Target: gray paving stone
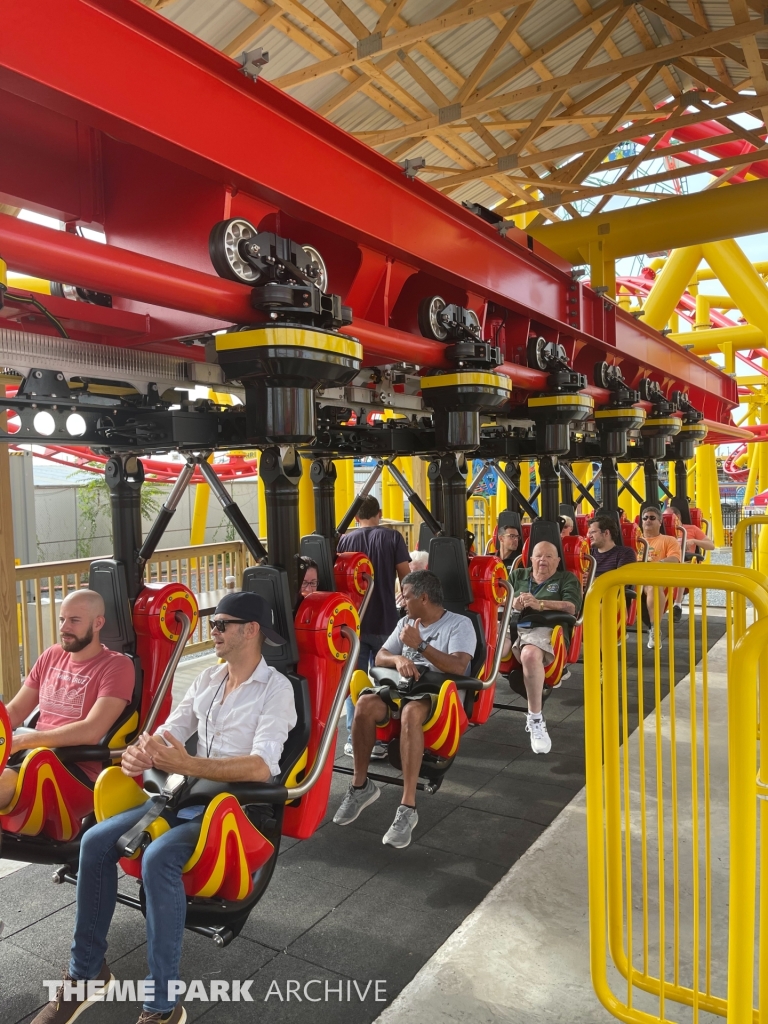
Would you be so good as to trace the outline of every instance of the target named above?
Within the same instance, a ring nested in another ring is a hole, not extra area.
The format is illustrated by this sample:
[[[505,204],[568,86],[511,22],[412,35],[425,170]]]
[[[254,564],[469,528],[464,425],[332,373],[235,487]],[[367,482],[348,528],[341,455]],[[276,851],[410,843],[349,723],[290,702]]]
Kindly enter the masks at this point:
[[[519,819],[472,809],[463,806],[457,808],[419,839],[420,844],[475,859],[486,860],[504,867],[510,867],[534,841],[543,830],[543,826]]]
[[[334,909],[348,897],[348,890],[317,878],[308,879],[300,866],[279,862],[268,890],[253,910],[243,929],[242,935],[275,950],[283,950]]]
[[[257,1019],[260,1024],[315,1024],[319,1021],[331,1024],[364,1024],[375,1019],[395,994],[391,989],[385,1002],[374,1002],[375,989],[372,985],[366,995],[366,985],[371,976],[370,970],[357,978],[350,978],[287,954],[279,954],[255,975],[251,991],[253,1002],[224,1003],[211,1007],[202,1018],[205,1024],[253,1024]],[[329,997],[326,1002],[326,982],[329,990]],[[359,991],[353,986],[356,979]],[[320,997],[320,1002],[309,1001]],[[289,993],[288,982],[293,983]],[[360,994],[367,996],[361,1002]]]
[[[57,885],[51,881],[53,867],[44,865],[30,865],[0,879],[0,918],[5,924],[3,935],[7,937],[73,903],[75,899],[75,887],[67,884]]]

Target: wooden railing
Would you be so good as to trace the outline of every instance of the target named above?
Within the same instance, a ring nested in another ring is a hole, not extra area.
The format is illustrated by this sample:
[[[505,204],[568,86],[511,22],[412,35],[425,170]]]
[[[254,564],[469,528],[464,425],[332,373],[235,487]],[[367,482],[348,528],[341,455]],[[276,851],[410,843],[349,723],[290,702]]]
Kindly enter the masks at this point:
[[[20,651],[20,670],[22,678],[26,676],[40,652],[55,642],[58,636],[58,618],[61,601],[70,593],[87,585],[92,557],[15,566],[17,614]],[[180,582],[197,594],[224,588],[226,576],[234,576],[239,587],[244,569],[254,562],[241,540],[157,550],[145,569],[145,582]],[[207,621],[198,624],[187,645],[187,653],[193,653],[212,648]],[[487,539],[488,523],[487,517],[471,517],[467,527],[476,534],[475,551],[483,553]],[[417,524],[404,522],[387,524],[402,534],[410,552],[417,547],[419,529]]]
[[[21,565],[14,568],[17,587],[17,614],[20,648],[20,669],[25,677],[41,651],[56,641],[58,634],[58,618],[61,601],[70,593],[87,585],[92,557],[72,560]],[[253,561],[241,540],[158,550],[145,568],[146,582],[181,582],[195,594],[225,588],[225,578],[230,575],[240,582],[243,572]],[[187,644],[187,652],[192,653],[209,648],[211,644],[207,623],[200,623]]]

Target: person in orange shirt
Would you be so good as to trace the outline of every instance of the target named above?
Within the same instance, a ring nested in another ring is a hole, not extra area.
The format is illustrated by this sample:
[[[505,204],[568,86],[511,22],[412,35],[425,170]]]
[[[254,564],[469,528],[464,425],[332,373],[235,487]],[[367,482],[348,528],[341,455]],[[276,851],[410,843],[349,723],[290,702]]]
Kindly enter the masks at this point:
[[[641,518],[643,535],[649,546],[648,560],[652,562],[681,562],[681,546],[678,539],[661,533],[662,519],[660,510],[653,506],[646,506],[643,510]],[[652,601],[656,593],[659,604],[659,617],[662,618],[666,609],[667,595],[666,590],[647,586],[643,588],[646,607],[651,621],[647,645],[650,650],[657,645],[653,625]],[[657,646],[661,647],[661,638],[659,637]]]

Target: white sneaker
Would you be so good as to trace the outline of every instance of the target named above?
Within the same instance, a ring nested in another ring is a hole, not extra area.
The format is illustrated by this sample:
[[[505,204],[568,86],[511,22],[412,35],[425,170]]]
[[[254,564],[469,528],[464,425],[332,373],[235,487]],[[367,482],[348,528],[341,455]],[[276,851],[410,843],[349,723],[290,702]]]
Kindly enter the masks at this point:
[[[552,744],[547,729],[546,723],[543,717],[535,720],[532,715],[528,714],[527,718],[526,731],[530,733],[531,741],[531,747],[534,753],[539,754],[546,754],[550,752]]]
[[[348,740],[344,746],[344,755],[349,757],[353,757],[353,748],[351,740]]]
[[[648,649],[653,649],[657,646],[661,651],[663,644],[660,636],[657,641],[653,627],[652,626],[649,630],[647,645]]]

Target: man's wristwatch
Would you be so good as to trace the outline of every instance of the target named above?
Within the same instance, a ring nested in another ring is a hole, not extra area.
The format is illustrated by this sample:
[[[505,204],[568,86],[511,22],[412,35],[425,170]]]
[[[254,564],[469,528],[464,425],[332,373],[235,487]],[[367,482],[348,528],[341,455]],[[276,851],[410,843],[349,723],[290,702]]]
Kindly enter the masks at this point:
[[[426,649],[429,645],[428,641],[422,640],[418,645],[416,649],[418,652],[423,654]]]

